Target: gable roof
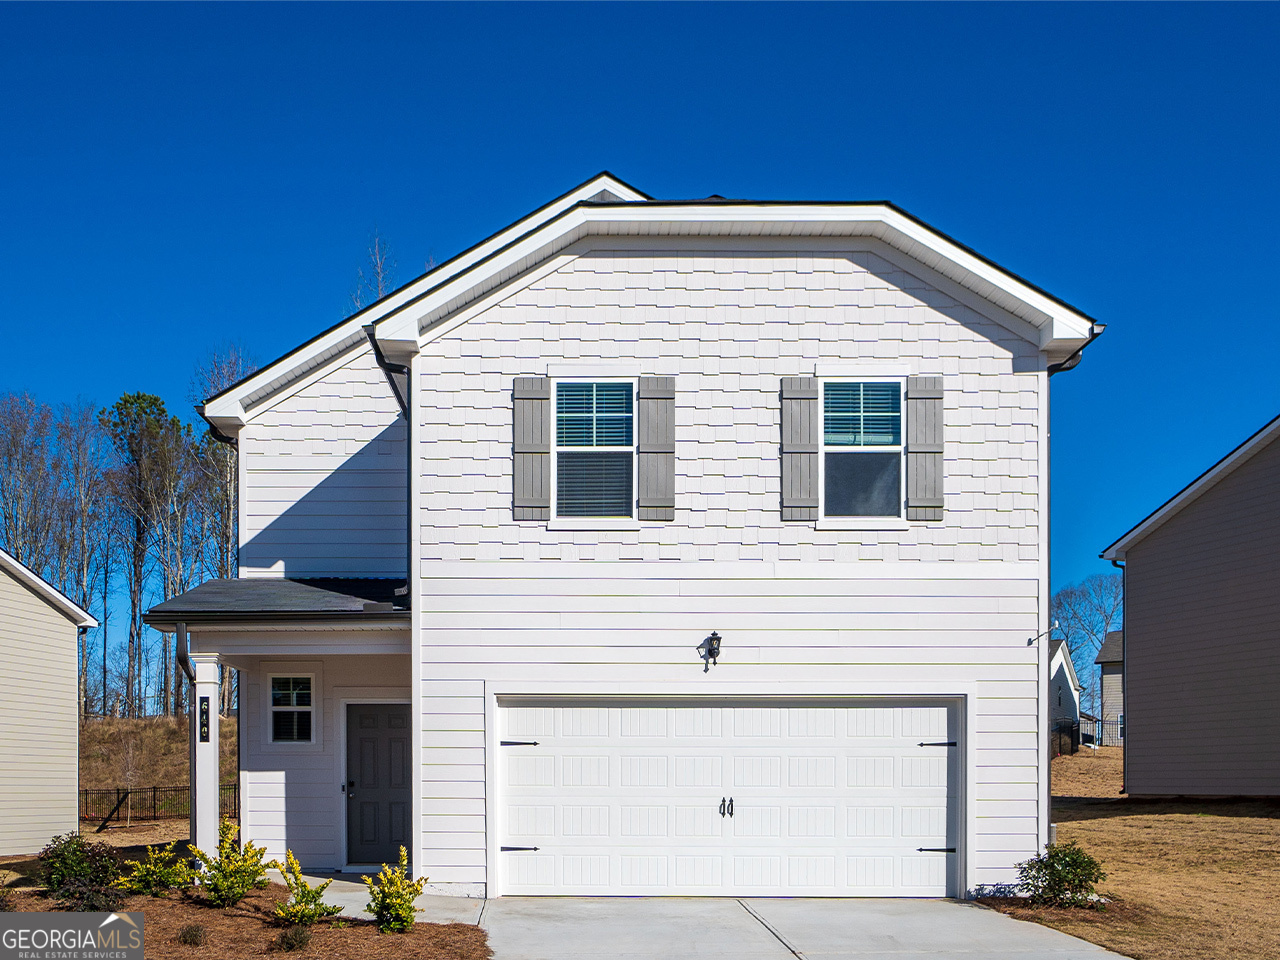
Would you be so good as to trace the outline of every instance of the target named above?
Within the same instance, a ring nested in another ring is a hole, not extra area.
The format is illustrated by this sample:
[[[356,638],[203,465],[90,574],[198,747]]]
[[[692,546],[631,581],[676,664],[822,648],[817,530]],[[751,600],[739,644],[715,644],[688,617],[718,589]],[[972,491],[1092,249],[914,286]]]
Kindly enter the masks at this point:
[[[887,201],[843,202],[725,200],[719,197],[682,201],[658,201],[604,171],[317,336],[206,401],[199,411],[209,423],[225,434],[246,422],[269,397],[367,342],[366,326],[372,326],[376,343],[388,360],[400,361],[420,348],[425,333],[447,316],[588,236],[870,237],[879,240],[989,302],[1023,325],[1051,360],[1074,362],[1082,348],[1104,328],[1092,318]]]
[[[0,548],[0,568],[9,573],[14,579],[37,595],[78,627],[92,628],[98,626],[98,621],[61,592],[4,550]]]
[[[1123,630],[1108,632],[1095,660],[1095,664],[1122,663],[1124,659],[1123,644]]]
[[[416,351],[431,328],[464,307],[588,237],[740,237],[873,238],[994,305],[1027,329],[1019,331],[1054,359],[1065,360],[1101,332],[1102,324],[978,254],[889,202],[810,202],[702,200],[698,201],[580,202],[473,264],[392,308],[375,325],[377,339],[387,350]]]
[[[428,288],[461,271],[571,206],[581,202],[626,202],[645,201],[652,198],[607,172],[599,173],[490,236],[331,327],[206,400],[197,410],[210,424],[222,431],[234,430],[267,398],[311,373],[326,363],[368,342],[363,328]]]
[[[1123,560],[1127,550],[1151,533],[1197,499],[1280,436],[1280,415],[1270,421],[1109,546],[1099,555],[1102,559]]]
[[[1063,656],[1064,664],[1072,687],[1078,693],[1082,688],[1074,667],[1070,649],[1062,638],[1053,638],[1050,645],[1050,665],[1061,652]]]

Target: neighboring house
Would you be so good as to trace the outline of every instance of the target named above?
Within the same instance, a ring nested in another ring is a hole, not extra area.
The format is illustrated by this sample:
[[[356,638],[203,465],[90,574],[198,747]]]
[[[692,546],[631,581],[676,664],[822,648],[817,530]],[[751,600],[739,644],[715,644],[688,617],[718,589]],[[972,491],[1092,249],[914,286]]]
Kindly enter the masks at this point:
[[[1130,795],[1280,796],[1280,752],[1274,732],[1280,711],[1280,548],[1280,419],[1276,417],[1104,551],[1102,557],[1124,564],[1125,594],[1123,664],[1125,715],[1125,785]]]
[[[1095,741],[1102,746],[1118,746],[1124,743],[1125,708],[1124,634],[1123,630],[1108,632],[1095,660],[1100,672],[1100,697],[1099,701],[1100,721]]]
[[[1049,681],[1049,708],[1051,720],[1063,720],[1077,722],[1081,719],[1080,699],[1081,695],[1081,686],[1074,668],[1069,647],[1063,639],[1054,639],[1050,645]]]
[[[954,895],[1016,879],[1015,864],[1041,850],[1048,832],[1048,644],[1026,642],[1048,630],[1048,377],[1075,364],[1101,325],[887,203],[657,202],[607,174],[585,183],[206,402],[202,415],[241,451],[241,580],[209,583],[151,609],[148,622],[189,638],[197,698],[214,697],[220,661],[240,669],[242,820],[246,837],[315,868],[356,869],[394,858],[400,843],[434,890],[455,894]],[[216,710],[196,755],[197,840],[214,832]]]
[[[36,853],[55,835],[78,831],[78,718],[78,630],[97,626],[95,619],[8,553],[0,549],[0,855]]]

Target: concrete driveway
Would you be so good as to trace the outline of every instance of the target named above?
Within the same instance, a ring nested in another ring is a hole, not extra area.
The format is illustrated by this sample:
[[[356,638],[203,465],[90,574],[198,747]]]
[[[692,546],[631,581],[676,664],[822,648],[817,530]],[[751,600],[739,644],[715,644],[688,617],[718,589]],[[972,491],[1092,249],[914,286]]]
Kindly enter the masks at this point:
[[[419,921],[477,923],[487,931],[495,960],[792,960],[1097,960],[1122,956],[1037,924],[1018,921],[973,904],[947,900],[895,899],[807,899],[506,897],[489,900],[424,895],[417,900]],[[346,875],[327,874],[334,881],[324,899],[341,906],[346,916],[366,917],[367,889]]]
[[[1094,960],[1120,955],[1037,924],[1021,922],[975,905],[946,900],[804,899],[559,898],[504,897],[488,901],[468,901],[470,917],[453,898],[423,897],[422,920],[478,922],[488,933],[495,960],[665,960],[669,958],[718,960],[902,960],[957,958],[968,960]]]

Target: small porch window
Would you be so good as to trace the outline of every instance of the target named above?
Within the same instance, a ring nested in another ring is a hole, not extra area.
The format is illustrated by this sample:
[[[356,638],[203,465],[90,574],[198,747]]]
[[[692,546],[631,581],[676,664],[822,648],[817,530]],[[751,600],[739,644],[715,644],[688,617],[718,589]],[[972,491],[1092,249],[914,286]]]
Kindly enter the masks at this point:
[[[271,676],[270,729],[271,743],[310,743],[314,742],[313,727],[314,706],[313,701],[313,676]]]

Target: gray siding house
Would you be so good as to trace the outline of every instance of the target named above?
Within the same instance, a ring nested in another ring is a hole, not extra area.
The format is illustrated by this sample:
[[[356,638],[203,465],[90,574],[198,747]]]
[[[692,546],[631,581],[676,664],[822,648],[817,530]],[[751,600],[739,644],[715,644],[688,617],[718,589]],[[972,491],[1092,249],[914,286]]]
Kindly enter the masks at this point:
[[[1101,726],[1096,742],[1103,746],[1118,746],[1124,743],[1124,631],[1112,631],[1107,633],[1105,640],[1095,660],[1100,669],[1100,692],[1099,707]]]
[[[1124,562],[1125,604],[1123,647],[1127,789],[1130,795],[1280,796],[1280,746],[1274,732],[1280,713],[1280,548],[1280,420],[1278,416],[1104,551],[1103,558]]]
[[[6,552],[0,549],[0,856],[38,851],[52,837],[78,828],[78,786],[77,631],[98,625],[91,616]]]

